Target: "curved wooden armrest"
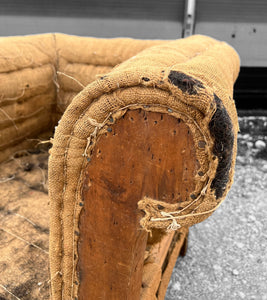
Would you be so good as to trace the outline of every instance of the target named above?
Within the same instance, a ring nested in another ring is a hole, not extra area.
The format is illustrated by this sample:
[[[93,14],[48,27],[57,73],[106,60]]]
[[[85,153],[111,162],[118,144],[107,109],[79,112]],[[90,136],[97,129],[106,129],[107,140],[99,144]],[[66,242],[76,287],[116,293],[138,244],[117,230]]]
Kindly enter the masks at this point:
[[[216,210],[224,199],[231,185],[234,171],[238,125],[235,107],[232,97],[233,83],[238,73],[239,59],[234,50],[225,44],[203,36],[194,36],[186,39],[171,42],[144,50],[87,86],[74,99],[64,114],[56,131],[49,164],[49,187],[51,202],[50,260],[52,293],[55,300],[72,298],[76,299],[163,299],[173,259],[181,249],[183,254],[186,247],[183,241],[188,227],[204,220]],[[169,230],[181,230],[169,240],[178,241],[160,244],[169,246],[169,253],[157,251],[160,258],[152,258],[156,245]]]

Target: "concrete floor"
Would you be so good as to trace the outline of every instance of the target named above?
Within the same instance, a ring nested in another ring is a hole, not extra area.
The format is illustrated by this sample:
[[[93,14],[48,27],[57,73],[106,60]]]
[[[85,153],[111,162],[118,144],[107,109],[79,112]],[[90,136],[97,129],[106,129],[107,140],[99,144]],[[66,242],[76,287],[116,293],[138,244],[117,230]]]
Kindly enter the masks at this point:
[[[235,181],[225,201],[215,213],[205,221],[192,227],[189,234],[189,246],[186,256],[177,260],[168,289],[165,300],[177,299],[192,300],[197,299],[210,300],[247,299],[262,300],[267,299],[267,221],[266,213],[267,209],[266,197],[267,193],[267,160],[254,158],[244,153],[238,156],[235,177]]]

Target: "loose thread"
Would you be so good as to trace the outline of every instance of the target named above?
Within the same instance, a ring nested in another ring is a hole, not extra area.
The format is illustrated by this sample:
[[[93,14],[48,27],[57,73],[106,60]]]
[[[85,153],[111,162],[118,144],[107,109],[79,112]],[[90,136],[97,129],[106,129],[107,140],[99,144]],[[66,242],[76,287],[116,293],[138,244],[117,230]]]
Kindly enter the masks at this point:
[[[49,140],[45,140],[35,139],[27,139],[27,141],[38,141],[38,144],[37,142],[36,146],[44,144],[53,144],[53,140],[55,139],[51,138]]]
[[[179,214],[189,208],[199,200],[200,200],[201,197],[205,195],[207,189],[211,181],[210,179],[207,184],[205,186],[201,191],[199,196],[193,201],[186,206],[182,209],[178,211],[168,212],[168,214]]]
[[[84,89],[85,87],[82,83],[75,78],[69,75],[59,71],[55,72],[60,75],[62,75],[73,80],[77,83]]]
[[[98,123],[95,119],[89,118],[88,119],[89,123],[94,126],[99,128],[104,126],[104,122],[102,123]]]
[[[99,128],[97,127],[96,126],[94,130],[87,139],[87,144],[85,148],[84,153],[82,155],[83,157],[87,157],[87,152],[91,142],[92,138],[95,138],[98,132]]]
[[[19,298],[6,288],[4,285],[0,284],[0,288],[1,287],[7,292],[18,300],[22,300]]]
[[[10,177],[1,179],[0,182],[0,183],[4,183],[12,180],[15,178],[15,175],[13,175]]]
[[[46,283],[49,283],[58,275],[62,276],[62,273],[59,271],[57,271],[51,278],[51,279],[46,280],[42,282],[39,282],[38,284],[40,287]]]
[[[18,133],[18,128],[15,123],[13,119],[1,108],[0,107],[0,111],[11,121],[15,128]]]
[[[183,219],[188,217],[192,217],[209,214],[215,211],[222,203],[224,199],[221,200],[213,209],[206,211],[198,213],[191,213],[184,215],[180,215],[176,216],[174,215],[180,214],[184,211],[189,208],[198,201],[202,197],[205,195],[208,187],[210,185],[211,179],[209,179],[208,182],[202,190],[197,198],[186,206],[181,210],[177,211],[167,212],[162,211],[161,214],[164,218],[151,218],[150,221],[155,222],[172,220],[172,223],[167,227],[167,231],[173,231],[178,229],[182,227],[181,226],[180,224],[178,224],[176,220]],[[202,204],[200,202],[200,204],[198,207]]]
[[[51,138],[48,140],[46,140],[38,142],[37,145],[44,144],[53,144],[53,139]]]
[[[5,229],[1,228],[0,229],[1,230],[20,240],[26,243],[31,246],[32,246],[42,251],[43,252],[48,255],[49,253],[45,250],[34,244],[20,237]]]
[[[24,96],[25,93],[25,89],[23,89],[21,95],[20,95],[16,97],[9,97],[3,98],[5,97],[1,96],[0,103],[1,105],[1,102],[9,101],[13,102],[11,101],[16,101]]]
[[[37,227],[37,224],[36,224],[32,221],[26,217],[21,215],[17,213],[15,213],[11,211],[11,213],[12,213],[17,216],[25,220],[35,227]]]
[[[102,123],[97,122],[95,119],[89,118],[88,119],[89,123],[93,126],[95,126],[95,128],[94,130],[87,139],[87,144],[85,148],[84,153],[82,155],[83,157],[87,157],[87,152],[92,140],[92,138],[96,138],[97,135],[99,130],[105,126],[107,121],[110,117],[112,113],[109,113],[109,114],[106,118]]]
[[[161,212],[162,215],[172,219],[172,223],[167,227],[167,232],[174,231],[181,228],[181,225],[177,223],[176,219],[170,214],[165,212]]]
[[[166,216],[162,211],[161,214],[165,217],[163,218],[152,218],[149,220],[154,221],[163,221],[167,220],[182,219],[189,217],[193,217],[203,215],[205,215],[213,212],[222,204],[224,199],[220,201],[218,205],[212,209],[210,209],[210,210],[198,213],[194,213],[180,216],[173,216],[172,214],[178,212],[166,213],[170,215],[171,216]]]
[[[44,170],[38,166],[38,168],[40,171],[42,175],[43,179],[43,181],[41,183],[44,189],[46,186],[46,176]]]

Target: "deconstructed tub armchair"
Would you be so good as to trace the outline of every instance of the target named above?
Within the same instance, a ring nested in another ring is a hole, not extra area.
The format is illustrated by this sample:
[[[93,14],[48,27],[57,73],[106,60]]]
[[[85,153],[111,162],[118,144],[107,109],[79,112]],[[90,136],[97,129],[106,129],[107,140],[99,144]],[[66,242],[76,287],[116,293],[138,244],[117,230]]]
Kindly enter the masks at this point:
[[[55,131],[49,161],[50,233],[50,267],[52,299],[163,299],[178,254],[186,251],[186,237],[190,226],[204,220],[214,212],[223,201],[233,181],[238,125],[232,87],[239,73],[239,56],[228,44],[203,36],[196,36],[174,41],[142,41],[127,39],[115,39],[109,40],[68,36],[56,34],[38,36],[3,39],[1,48],[1,102],[6,104],[1,123],[1,160],[5,159],[14,151],[25,146],[25,138],[30,138],[50,128],[60,119]],[[4,72],[12,72],[12,77]]]

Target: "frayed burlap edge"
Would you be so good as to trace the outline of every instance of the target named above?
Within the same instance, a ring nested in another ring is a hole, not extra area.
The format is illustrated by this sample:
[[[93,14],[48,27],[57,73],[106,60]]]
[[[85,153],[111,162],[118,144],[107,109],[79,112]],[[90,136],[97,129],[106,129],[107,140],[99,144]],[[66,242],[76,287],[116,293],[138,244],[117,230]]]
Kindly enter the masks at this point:
[[[210,211],[206,214],[191,217],[190,221],[184,221],[188,218],[181,218],[178,225],[182,226],[194,224],[205,219],[220,203],[210,189],[210,182],[215,176],[218,161],[212,153],[213,141],[210,135],[208,126],[215,111],[216,106],[212,89],[205,85],[196,94],[192,95],[172,85],[161,69],[156,69],[148,71],[132,70],[123,74],[114,71],[112,78],[107,76],[86,87],[82,93],[78,95],[65,114],[56,133],[49,164],[49,173],[51,208],[52,213],[51,220],[52,231],[50,236],[51,278],[53,295],[54,299],[75,299],[78,294],[79,277],[76,271],[76,266],[78,257],[77,250],[77,243],[79,234],[78,221],[81,208],[79,204],[82,200],[80,191],[83,179],[83,171],[90,158],[90,152],[100,136],[107,130],[107,126],[123,115],[127,110],[140,108],[149,110],[174,114],[185,122],[192,131],[196,148],[196,154],[200,164],[200,170],[204,175],[197,182],[195,194],[202,199],[200,204],[190,206],[190,212],[199,213]],[[148,204],[155,210],[155,200],[143,199],[144,205],[139,207],[147,211]],[[152,219],[156,227],[165,228],[173,224],[173,219],[163,224]],[[229,183],[222,198],[224,198],[232,182],[233,172],[232,167],[229,177]],[[198,142],[202,141],[205,136],[207,142],[204,149],[198,149]],[[166,207],[166,215],[178,208],[174,206]],[[142,226],[149,230],[149,228],[143,220]],[[195,108],[195,103],[201,103],[201,107]],[[158,215],[154,214],[153,218],[157,219]],[[235,114],[231,112],[231,117]],[[237,131],[235,127],[235,136]]]

